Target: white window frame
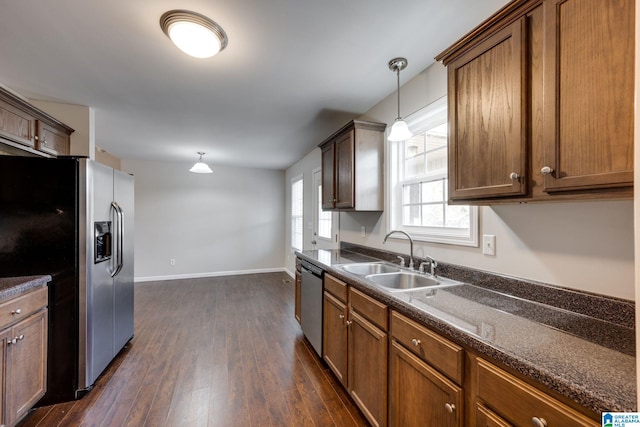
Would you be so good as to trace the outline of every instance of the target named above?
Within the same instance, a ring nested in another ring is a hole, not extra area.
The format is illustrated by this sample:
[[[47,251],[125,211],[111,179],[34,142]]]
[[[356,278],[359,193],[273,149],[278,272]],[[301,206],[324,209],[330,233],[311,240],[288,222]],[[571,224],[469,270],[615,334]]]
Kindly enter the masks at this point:
[[[387,147],[387,192],[386,206],[387,210],[387,230],[402,230],[410,234],[414,240],[455,245],[478,247],[479,241],[478,218],[478,208],[470,205],[469,229],[459,229],[444,227],[402,226],[402,187],[398,177],[401,166],[400,162],[402,158],[398,147],[405,142],[388,142]],[[429,129],[442,122],[442,115],[446,118],[447,110],[447,97],[444,96],[405,118],[410,130],[415,133]],[[406,180],[401,183],[407,184],[412,181],[421,182],[426,180],[446,179],[446,174],[439,174],[427,175],[411,180]]]
[[[302,252],[304,244],[304,180],[302,174],[291,179],[291,194],[290,198],[291,202],[290,218],[291,224],[291,234],[290,239],[291,251],[293,252],[297,250]],[[299,182],[301,190],[300,199],[302,204],[299,215],[294,215],[294,186]],[[296,247],[294,236],[296,236],[300,234],[300,239],[301,247]],[[295,223],[299,218],[299,231],[294,229]]]

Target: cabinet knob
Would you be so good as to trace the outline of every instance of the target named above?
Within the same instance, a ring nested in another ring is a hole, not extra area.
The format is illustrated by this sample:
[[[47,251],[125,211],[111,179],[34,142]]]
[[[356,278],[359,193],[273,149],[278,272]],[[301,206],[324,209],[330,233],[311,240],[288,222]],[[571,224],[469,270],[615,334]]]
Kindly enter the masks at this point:
[[[333,201],[334,203],[337,202],[337,199],[334,198]]]
[[[21,314],[21,309],[19,308],[11,312],[12,315],[17,315]]]
[[[543,175],[547,175],[551,174],[554,170],[550,167],[549,166],[545,166],[541,168],[541,172]]]
[[[420,345],[421,341],[418,339],[414,339],[416,338],[412,339],[412,344],[417,347]]]
[[[532,421],[533,426],[538,427],[547,427],[547,423],[545,419],[543,418],[534,417],[533,416]]]
[[[348,320],[347,319],[347,323],[346,321],[347,326],[351,326],[352,325],[352,321]]]
[[[452,414],[455,410],[455,406],[454,404],[446,403],[445,406],[446,411],[450,414]]]
[[[344,319],[345,318],[344,314],[340,314],[338,317],[340,318],[338,319]]]
[[[520,177],[518,173],[514,172],[512,172],[509,176],[510,180],[515,181],[517,181]]]
[[[22,334],[18,337],[18,341],[19,339],[20,341],[24,339],[24,335]]]

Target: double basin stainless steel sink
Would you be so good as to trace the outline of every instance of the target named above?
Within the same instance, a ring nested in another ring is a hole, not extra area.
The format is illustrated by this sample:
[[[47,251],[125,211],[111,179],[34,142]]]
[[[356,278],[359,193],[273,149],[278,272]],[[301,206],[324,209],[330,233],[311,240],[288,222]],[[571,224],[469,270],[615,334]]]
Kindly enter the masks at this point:
[[[361,263],[344,264],[339,266],[342,270],[350,273],[364,277],[364,279],[391,292],[395,292],[456,285],[461,283],[448,279],[442,278],[420,273],[402,268],[386,262],[367,262]]]

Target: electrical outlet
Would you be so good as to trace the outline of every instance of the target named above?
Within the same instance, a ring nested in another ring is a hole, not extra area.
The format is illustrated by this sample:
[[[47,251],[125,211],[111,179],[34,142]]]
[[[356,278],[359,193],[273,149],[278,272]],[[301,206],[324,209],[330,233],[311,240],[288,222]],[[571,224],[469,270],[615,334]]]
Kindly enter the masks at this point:
[[[365,226],[361,226],[360,237],[366,237],[366,230]]]
[[[496,252],[496,236],[494,235],[483,235],[482,252],[485,255],[495,256]]]
[[[176,260],[174,259],[170,259],[170,264],[171,266],[175,266],[176,262]]]

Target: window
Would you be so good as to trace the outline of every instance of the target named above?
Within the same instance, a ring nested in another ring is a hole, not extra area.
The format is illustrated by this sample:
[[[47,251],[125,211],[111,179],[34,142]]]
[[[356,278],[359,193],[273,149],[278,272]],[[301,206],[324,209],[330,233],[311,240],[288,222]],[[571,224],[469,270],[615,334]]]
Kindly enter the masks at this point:
[[[303,178],[300,176],[292,180],[291,189],[291,244],[292,250],[303,250]]]
[[[451,206],[447,205],[448,193],[447,166],[447,103],[444,97],[413,114],[406,119],[408,124],[414,135],[411,139],[401,142],[390,142],[390,172],[389,223],[390,229],[399,229],[411,234],[417,240],[472,246],[478,246],[477,217],[477,207],[459,205]]]

